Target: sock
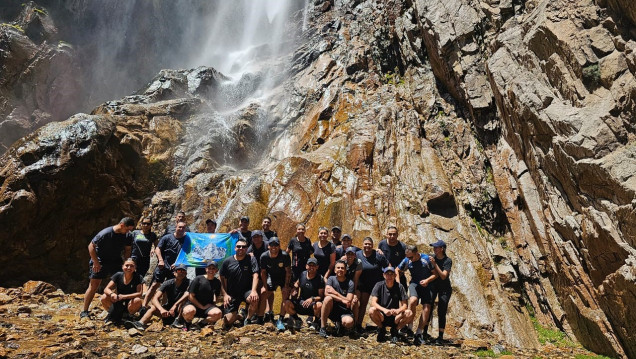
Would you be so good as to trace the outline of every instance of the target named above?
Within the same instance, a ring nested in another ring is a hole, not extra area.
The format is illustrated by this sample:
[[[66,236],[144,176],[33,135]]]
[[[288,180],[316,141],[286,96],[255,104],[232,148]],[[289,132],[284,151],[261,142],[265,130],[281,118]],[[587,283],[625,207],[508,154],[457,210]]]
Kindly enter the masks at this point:
[[[299,319],[298,315],[297,314],[293,314],[292,317],[295,319]]]
[[[279,315],[279,320],[282,321],[284,320],[284,316],[283,315]]]
[[[439,334],[438,339],[442,340],[444,335],[444,331],[439,331]]]
[[[407,328],[412,330],[413,326],[413,323],[409,323],[407,326]]]
[[[423,333],[423,330],[418,328],[416,332],[417,335],[419,335]]]
[[[425,325],[423,331],[424,334],[428,334],[428,325]]]

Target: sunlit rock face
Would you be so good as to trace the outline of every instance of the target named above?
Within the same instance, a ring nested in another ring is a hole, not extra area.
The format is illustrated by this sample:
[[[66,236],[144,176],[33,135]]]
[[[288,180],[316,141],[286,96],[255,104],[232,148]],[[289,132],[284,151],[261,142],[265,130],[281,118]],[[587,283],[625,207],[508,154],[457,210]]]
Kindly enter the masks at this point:
[[[248,41],[229,52],[231,59],[208,54],[209,67],[162,71],[135,95],[102,104],[89,115],[77,115],[65,122],[50,125],[16,143],[1,160],[0,224],[11,231],[1,245],[9,249],[1,259],[16,271],[2,273],[0,284],[40,279],[81,288],[88,258],[85,247],[93,233],[127,215],[152,214],[160,232],[179,209],[185,211],[192,229],[203,230],[205,218],[217,218],[220,232],[235,228],[241,215],[248,215],[257,229],[263,216],[269,215],[284,244],[294,235],[296,223],[307,223],[309,238],[316,239],[318,226],[340,225],[359,246],[364,235],[380,241],[387,225],[398,225],[401,239],[430,252],[429,242],[443,238],[454,261],[451,278],[454,289],[447,330],[451,337],[480,338],[523,347],[538,345],[528,311],[543,325],[558,327],[594,351],[612,356],[636,356],[633,306],[636,296],[634,239],[636,235],[634,103],[635,41],[629,24],[630,2],[607,1],[607,8],[585,3],[451,1],[308,1],[305,8],[271,7],[264,24],[285,17],[285,27],[267,26],[284,37]],[[36,266],[44,255],[50,257],[52,269]]]

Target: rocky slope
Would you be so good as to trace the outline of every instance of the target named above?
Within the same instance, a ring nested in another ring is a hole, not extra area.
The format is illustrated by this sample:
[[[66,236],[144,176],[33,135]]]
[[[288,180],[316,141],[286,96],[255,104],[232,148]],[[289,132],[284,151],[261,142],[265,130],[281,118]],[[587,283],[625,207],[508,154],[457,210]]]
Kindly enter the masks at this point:
[[[635,251],[636,179],[634,111],[635,73],[634,9],[630,1],[391,1],[309,2],[309,29],[295,38],[294,52],[233,83],[213,69],[164,70],[137,95],[106,103],[93,111],[46,127],[14,144],[0,162],[0,224],[9,231],[1,240],[7,270],[0,275],[0,283],[15,284],[33,277],[50,280],[67,288],[79,289],[85,282],[86,243],[92,234],[124,215],[152,214],[164,227],[177,209],[184,209],[196,228],[202,228],[206,217],[218,217],[222,231],[234,227],[239,216],[247,213],[257,225],[268,214],[284,241],[292,236],[295,223],[306,222],[313,239],[318,226],[339,224],[360,243],[364,235],[380,240],[385,226],[396,223],[404,241],[424,246],[435,238],[445,239],[454,262],[449,331],[454,338],[498,341],[514,347],[538,348],[530,315],[543,326],[559,328],[591,350],[610,356],[636,357],[633,305],[636,301]],[[253,100],[263,81],[271,90]],[[50,258],[49,266],[41,266],[43,258]]]

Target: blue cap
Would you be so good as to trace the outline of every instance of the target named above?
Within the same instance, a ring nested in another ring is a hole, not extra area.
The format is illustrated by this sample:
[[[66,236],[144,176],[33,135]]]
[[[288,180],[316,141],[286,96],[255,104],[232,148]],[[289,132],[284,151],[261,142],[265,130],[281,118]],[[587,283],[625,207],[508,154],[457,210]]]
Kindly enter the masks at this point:
[[[446,247],[446,243],[442,240],[440,239],[435,242],[430,244],[430,246],[435,247]]]
[[[391,266],[389,266],[383,269],[383,273],[389,272],[390,271],[395,273],[395,268]]]
[[[180,269],[185,270],[187,270],[187,267],[183,264],[178,264],[180,265],[176,265],[174,269],[175,271]]]

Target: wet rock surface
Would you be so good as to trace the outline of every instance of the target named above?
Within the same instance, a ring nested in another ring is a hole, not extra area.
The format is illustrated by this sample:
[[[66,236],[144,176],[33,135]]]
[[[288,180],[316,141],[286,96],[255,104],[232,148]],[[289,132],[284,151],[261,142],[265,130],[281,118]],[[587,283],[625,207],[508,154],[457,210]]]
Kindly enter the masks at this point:
[[[577,355],[589,355],[590,353],[580,348],[558,348],[549,345],[535,349],[508,348],[492,342],[450,338],[450,343],[446,346],[425,345],[417,347],[404,344],[377,343],[374,332],[368,331],[368,337],[353,339],[346,336],[322,339],[315,331],[304,326],[300,331],[277,333],[271,323],[263,326],[254,325],[223,331],[218,323],[213,327],[206,326],[186,331],[161,326],[157,317],[145,331],[133,331],[115,326],[104,326],[102,317],[105,312],[100,309],[92,308],[93,319],[79,319],[77,312],[81,311],[82,296],[74,294],[55,296],[37,294],[24,299],[17,299],[10,303],[0,305],[0,340],[0,357],[21,358],[91,358],[96,357],[129,358],[133,357],[152,358],[173,358],[177,356],[196,356],[225,358],[250,357],[336,358],[344,356],[361,356],[376,357],[385,353],[416,358],[435,357],[443,358],[458,357],[477,357],[478,350],[507,353],[516,357],[530,357],[573,358]],[[25,293],[26,288],[0,288],[0,293],[19,297]],[[32,312],[20,314],[20,308],[26,306],[30,307]]]
[[[627,25],[633,8],[626,1],[519,2],[501,1],[396,1],[312,2],[306,12],[310,25],[304,33],[290,35],[295,50],[234,82],[214,69],[164,70],[135,95],[101,105],[89,115],[77,115],[65,122],[50,125],[16,143],[0,161],[0,224],[11,231],[0,243],[7,251],[0,255],[7,269],[0,274],[0,284],[41,278],[78,291],[85,283],[86,244],[93,233],[127,215],[151,214],[160,233],[178,210],[185,210],[192,229],[203,230],[205,218],[216,218],[221,232],[235,227],[240,216],[250,215],[254,228],[269,214],[284,246],[299,222],[307,223],[310,239],[318,226],[340,225],[359,247],[364,236],[380,240],[387,225],[400,227],[400,239],[426,248],[435,238],[445,240],[454,263],[451,279],[454,288],[447,329],[451,337],[530,350],[545,350],[534,334],[534,324],[561,330],[591,350],[605,355],[634,357],[635,289],[636,188],[635,133],[636,64],[634,35]],[[230,355],[234,341],[225,335],[223,355]],[[37,266],[44,252],[53,268]],[[266,94],[258,91],[265,78],[270,86]],[[153,341],[139,343],[152,354]],[[115,354],[131,356],[132,345]],[[285,355],[305,356],[303,348]]]

